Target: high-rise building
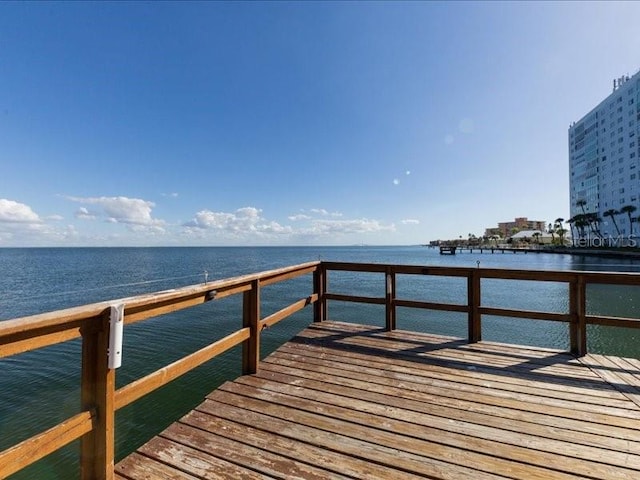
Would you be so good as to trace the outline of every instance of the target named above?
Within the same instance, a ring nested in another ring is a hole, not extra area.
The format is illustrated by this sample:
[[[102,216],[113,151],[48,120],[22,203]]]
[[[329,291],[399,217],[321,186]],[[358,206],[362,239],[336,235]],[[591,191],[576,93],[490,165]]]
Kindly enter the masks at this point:
[[[629,215],[624,211],[616,215],[612,219],[610,210],[620,211],[624,207],[630,205],[637,208],[635,216],[640,215],[640,184],[638,162],[640,154],[640,145],[638,141],[640,134],[640,71],[630,77],[626,75],[613,80],[613,92],[581,119],[571,124],[568,134],[569,147],[570,211],[571,217],[585,212],[594,213],[600,218],[599,227],[601,236],[614,237],[622,236],[627,237],[632,233],[637,234],[640,229],[633,221],[629,225]]]

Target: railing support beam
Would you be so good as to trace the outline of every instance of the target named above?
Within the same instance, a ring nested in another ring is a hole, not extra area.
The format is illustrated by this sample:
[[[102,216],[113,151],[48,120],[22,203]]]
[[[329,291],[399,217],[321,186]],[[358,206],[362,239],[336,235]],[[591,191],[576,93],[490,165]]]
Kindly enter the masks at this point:
[[[569,328],[570,340],[570,349],[571,353],[579,357],[586,355],[587,351],[586,313],[586,284],[582,276],[579,276],[569,284],[569,301],[571,320]]]
[[[81,398],[82,410],[95,410],[95,418],[92,430],[82,437],[80,463],[82,480],[110,480],[114,479],[115,435],[114,427],[115,411],[114,397],[115,393],[115,369],[108,369],[109,317],[110,310],[107,309],[100,319],[100,324],[97,329],[87,326],[82,328],[82,355]]]
[[[468,305],[469,309],[468,318],[468,339],[469,343],[475,343],[481,341],[482,337],[481,330],[481,315],[479,310],[481,302],[481,288],[480,290],[481,281],[480,272],[477,268],[469,271],[467,279],[467,283]]]
[[[243,293],[243,327],[248,327],[250,330],[250,338],[243,343],[242,370],[243,374],[254,374],[257,372],[260,359],[260,296],[260,280],[253,280],[251,283],[251,289]]]
[[[385,273],[385,283],[386,287],[385,302],[385,314],[386,319],[385,324],[387,331],[391,331],[396,329],[396,309],[395,305],[396,289],[396,278],[395,274],[389,266]]]
[[[321,322],[327,319],[327,300],[325,296],[327,285],[327,270],[320,263],[313,274],[313,283],[314,293],[317,294],[318,298],[314,305],[314,322]]]

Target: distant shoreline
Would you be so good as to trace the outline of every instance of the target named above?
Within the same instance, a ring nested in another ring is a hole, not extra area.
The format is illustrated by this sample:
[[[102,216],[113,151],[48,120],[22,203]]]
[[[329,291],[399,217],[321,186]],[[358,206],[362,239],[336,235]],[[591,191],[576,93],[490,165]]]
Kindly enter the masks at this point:
[[[616,249],[600,248],[564,247],[555,246],[553,247],[538,247],[534,248],[528,247],[516,247],[494,246],[485,245],[481,246],[475,245],[471,246],[461,245],[455,245],[460,252],[467,250],[479,250],[511,252],[532,253],[566,254],[577,256],[591,256],[596,257],[640,259],[640,249],[636,248],[624,248]],[[422,246],[430,248],[437,248],[439,246],[423,244]]]
[[[608,249],[586,248],[564,247],[555,247],[551,248],[534,249],[545,253],[564,254],[607,257],[624,258],[640,258],[640,249],[626,249],[614,250]]]

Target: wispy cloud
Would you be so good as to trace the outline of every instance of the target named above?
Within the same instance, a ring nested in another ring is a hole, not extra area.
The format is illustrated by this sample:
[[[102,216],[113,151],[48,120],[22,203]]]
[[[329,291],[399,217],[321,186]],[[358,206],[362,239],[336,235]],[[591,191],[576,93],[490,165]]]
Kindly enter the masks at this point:
[[[309,216],[304,214],[295,214],[297,215],[292,215],[288,217],[287,218],[291,221],[299,221],[310,220],[312,217]]]
[[[329,213],[327,210],[323,209],[314,208],[309,210],[311,211],[309,212],[325,216],[330,214]]]
[[[330,212],[327,210],[323,208],[313,208],[309,210],[309,213],[322,216],[338,217],[342,217],[343,214],[339,212]],[[305,212],[305,209],[300,211]]]
[[[400,221],[402,222],[401,223],[405,225],[416,225],[420,224],[420,221],[416,219],[404,219]]]
[[[395,227],[393,224],[389,225],[385,225],[377,220],[365,219],[355,219],[351,220],[316,220],[312,222],[310,229],[300,233],[319,235],[338,234],[344,235],[353,234],[360,234],[387,231],[395,231]]]
[[[79,219],[89,220],[93,220],[96,219],[96,216],[90,213],[88,209],[85,207],[81,207],[76,211],[74,216]]]

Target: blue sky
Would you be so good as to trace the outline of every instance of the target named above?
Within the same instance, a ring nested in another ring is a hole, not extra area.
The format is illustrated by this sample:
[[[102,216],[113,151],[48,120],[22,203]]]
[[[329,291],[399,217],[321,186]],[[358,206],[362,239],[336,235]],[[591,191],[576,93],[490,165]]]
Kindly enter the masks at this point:
[[[106,3],[4,2],[0,4],[0,246],[252,245],[415,244],[472,233],[481,236],[485,228],[521,216],[548,221],[569,216],[567,130],[571,122],[580,118],[611,92],[613,79],[640,69],[640,36],[637,31],[640,3],[376,2],[195,2]]]

